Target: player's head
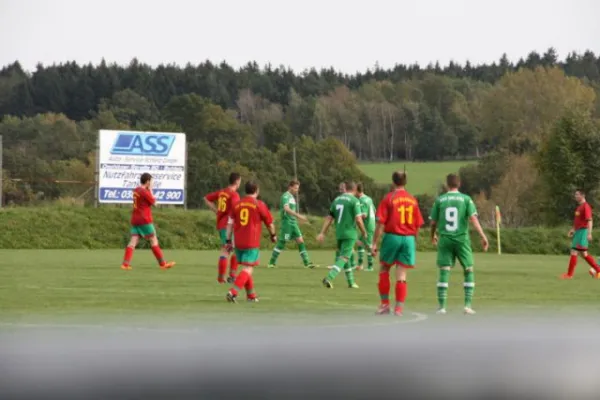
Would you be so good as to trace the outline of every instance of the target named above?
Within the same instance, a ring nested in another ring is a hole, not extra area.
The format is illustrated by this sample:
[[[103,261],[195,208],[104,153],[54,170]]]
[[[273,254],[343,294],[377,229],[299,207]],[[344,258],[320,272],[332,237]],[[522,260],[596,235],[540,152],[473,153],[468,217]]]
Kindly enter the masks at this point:
[[[147,187],[149,186],[152,180],[152,178],[151,174],[147,173],[143,173],[140,178],[140,182],[142,186]]]
[[[229,185],[231,186],[235,186],[236,190],[238,189],[241,183],[241,176],[240,174],[236,172],[232,172],[229,176]]]
[[[586,195],[584,190],[582,189],[577,189],[574,194],[575,200],[579,203],[581,203],[586,200],[585,199]]]
[[[395,187],[402,187],[406,186],[407,182],[407,176],[405,172],[399,171],[395,171],[392,175],[392,181]]]
[[[351,194],[355,195],[356,193],[356,183],[352,181],[348,181],[344,183],[345,188],[345,192]]]
[[[345,193],[346,191],[346,187],[344,182],[340,182],[342,183],[339,183],[338,188],[339,193]]]
[[[358,196],[362,195],[364,193],[364,189],[363,184],[362,182],[358,182],[356,186],[356,192]]]
[[[295,180],[291,180],[288,185],[288,191],[293,194],[297,194],[299,191],[300,183],[299,181],[294,179]]]
[[[246,182],[245,187],[245,191],[246,195],[257,197],[259,193],[259,188],[257,183],[251,180]]]
[[[458,175],[453,173],[450,174],[446,176],[446,186],[448,190],[455,190],[459,188],[460,186],[460,179]]]

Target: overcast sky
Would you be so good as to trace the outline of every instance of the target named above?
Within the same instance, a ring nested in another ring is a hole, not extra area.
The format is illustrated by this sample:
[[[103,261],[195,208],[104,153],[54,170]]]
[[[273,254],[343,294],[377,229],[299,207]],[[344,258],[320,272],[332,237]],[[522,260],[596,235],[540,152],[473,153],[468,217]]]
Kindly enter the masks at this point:
[[[0,66],[19,60],[26,69],[33,70],[38,62],[45,64],[74,60],[81,63],[98,63],[103,57],[109,62],[126,64],[134,57],[153,66],[163,63],[198,63],[208,59],[214,62],[226,61],[236,68],[253,59],[260,64],[286,65],[297,71],[312,67],[333,67],[344,72],[364,71],[378,62],[382,67],[390,67],[397,63],[418,63],[422,65],[438,60],[442,65],[451,61],[479,63],[498,60],[504,51],[512,61],[525,56],[532,50],[543,52],[553,45],[562,59],[571,51],[591,50],[600,54],[600,0],[509,0],[497,1],[475,0],[236,0],[207,1],[203,0],[95,0],[0,0]]]

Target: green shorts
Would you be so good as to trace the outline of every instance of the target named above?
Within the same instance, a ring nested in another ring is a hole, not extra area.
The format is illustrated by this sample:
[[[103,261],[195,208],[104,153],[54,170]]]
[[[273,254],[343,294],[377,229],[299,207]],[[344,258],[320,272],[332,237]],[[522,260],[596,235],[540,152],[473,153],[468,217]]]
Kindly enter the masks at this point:
[[[389,267],[395,265],[407,268],[414,268],[416,260],[416,240],[414,236],[404,236],[386,233],[383,237],[380,252],[380,264]]]
[[[151,222],[151,224],[140,225],[136,225],[132,226],[130,230],[130,234],[133,236],[140,236],[144,238],[148,238],[153,236],[156,235],[156,231],[154,226]]]
[[[437,247],[437,267],[454,267],[457,258],[463,268],[473,267],[474,262],[470,239],[468,236],[456,239],[442,236],[439,239]]]
[[[219,232],[219,236],[221,243],[222,246],[225,246],[227,241],[227,229],[219,229],[218,232]],[[234,238],[232,234],[232,245],[234,242]]]
[[[367,236],[365,237],[361,235],[360,239],[358,240],[362,243],[363,247],[370,247],[373,241],[374,231],[368,230],[367,231]]]
[[[338,257],[344,257],[349,259],[352,255],[356,243],[356,239],[340,239],[342,240],[337,240],[337,253]]]
[[[298,238],[302,238],[302,234],[300,230],[298,225],[294,224],[285,223],[281,225],[280,231],[279,238],[285,241],[285,242],[293,240],[297,240]]]
[[[574,250],[583,251],[587,251],[589,245],[587,236],[588,236],[588,228],[583,228],[575,231],[572,239],[571,248]]]
[[[259,254],[260,252],[258,248],[248,249],[237,249],[236,247],[235,252],[238,264],[246,266],[254,266],[259,265]]]

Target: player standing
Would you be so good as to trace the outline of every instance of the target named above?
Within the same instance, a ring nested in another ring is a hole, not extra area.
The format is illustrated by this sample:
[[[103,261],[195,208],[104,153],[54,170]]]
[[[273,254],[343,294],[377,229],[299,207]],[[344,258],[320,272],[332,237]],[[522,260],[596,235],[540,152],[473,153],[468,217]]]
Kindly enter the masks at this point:
[[[378,207],[376,217],[378,225],[373,238],[372,249],[373,254],[377,254],[377,242],[384,232],[381,245],[380,256],[380,272],[378,285],[381,302],[376,314],[390,314],[389,294],[390,290],[390,270],[392,266],[396,265],[396,276],[395,295],[396,301],[394,312],[395,316],[401,316],[407,295],[407,270],[415,267],[416,249],[416,237],[420,228],[424,223],[417,200],[404,189],[408,179],[405,172],[394,172],[392,178],[394,189],[383,198]]]
[[[281,197],[280,203],[281,225],[278,241],[272,253],[268,266],[268,268],[275,268],[277,260],[280,254],[285,248],[287,242],[293,240],[297,243],[299,252],[305,268],[315,268],[315,264],[311,262],[303,238],[302,233],[298,225],[298,220],[308,222],[308,218],[298,213],[295,197],[299,193],[300,182],[296,180],[292,180],[288,185],[288,189]]]
[[[472,299],[475,285],[473,265],[474,264],[473,255],[469,233],[469,220],[476,229],[481,239],[484,252],[489,248],[488,240],[479,222],[476,206],[470,196],[459,192],[460,180],[457,174],[449,174],[446,179],[447,192],[439,196],[435,201],[431,211],[431,239],[434,245],[437,245],[437,265],[439,269],[439,276],[437,286],[437,294],[439,306],[438,314],[446,314],[448,284],[451,270],[457,258],[463,269],[464,275],[464,314],[475,314],[472,308]],[[438,241],[436,229],[440,236]]]
[[[156,231],[153,222],[151,207],[156,204],[156,200],[152,193],[153,182],[152,177],[149,173],[143,173],[140,178],[140,186],[133,190],[133,209],[131,219],[131,236],[129,244],[126,248],[123,262],[121,268],[125,270],[132,270],[130,263],[135,249],[139,241],[140,237],[142,237],[150,242],[152,252],[157,260],[161,269],[168,269],[174,266],[176,262],[165,262],[156,234]]]
[[[561,276],[562,279],[572,279],[576,267],[578,254],[591,266],[589,274],[597,279],[600,279],[600,269],[592,256],[588,254],[588,245],[592,238],[592,232],[593,224],[591,207],[586,200],[584,190],[576,190],[574,197],[579,206],[576,208],[573,226],[567,235],[572,238],[570,257],[568,272]]]
[[[373,271],[373,257],[371,251],[371,246],[373,241],[373,237],[376,226],[375,207],[372,199],[364,193],[363,183],[359,183],[357,186],[357,197],[361,205],[361,207],[365,228],[368,236],[359,238],[358,255],[358,264],[357,269],[362,271],[363,267],[364,252],[367,251],[367,266],[366,271]]]
[[[229,186],[223,189],[210,193],[204,197],[205,204],[216,214],[216,225],[221,242],[222,248],[218,263],[218,276],[217,280],[220,284],[225,282],[225,276],[227,272],[227,259],[230,258],[229,263],[229,276],[226,281],[231,284],[236,276],[238,265],[237,259],[235,254],[225,246],[226,242],[226,233],[228,218],[233,206],[241,198],[237,192],[241,183],[241,178],[240,173],[232,172],[229,177]]]
[[[258,299],[254,291],[253,272],[253,267],[259,265],[259,254],[262,229],[262,222],[266,225],[271,237],[271,242],[276,242],[275,228],[273,224],[273,218],[265,203],[257,199],[260,191],[256,183],[250,181],[245,184],[246,196],[234,205],[229,217],[226,235],[226,246],[230,252],[232,248],[232,234],[235,245],[235,251],[239,263],[244,267],[235,280],[232,287],[226,297],[229,302],[235,302],[239,292],[245,288],[247,295],[247,300],[257,303]]]
[[[325,287],[329,288],[333,288],[332,282],[343,268],[345,271],[346,277],[349,288],[358,288],[358,286],[354,281],[353,270],[350,261],[357,238],[357,226],[362,236],[367,236],[363,221],[360,203],[356,196],[356,186],[354,182],[345,182],[345,188],[346,192],[337,197],[331,204],[329,214],[325,221],[321,231],[317,237],[318,241],[322,242],[330,226],[335,223],[337,246],[336,260],[334,265],[329,268],[330,270],[327,276],[322,282]]]

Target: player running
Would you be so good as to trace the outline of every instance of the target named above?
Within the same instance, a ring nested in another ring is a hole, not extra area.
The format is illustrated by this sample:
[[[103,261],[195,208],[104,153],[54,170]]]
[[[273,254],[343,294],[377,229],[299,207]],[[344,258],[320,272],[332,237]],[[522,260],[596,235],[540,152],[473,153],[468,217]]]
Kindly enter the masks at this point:
[[[407,179],[406,172],[393,172],[392,178],[394,190],[387,194],[378,205],[376,217],[378,223],[371,248],[373,254],[377,254],[377,244],[383,233],[380,254],[380,270],[378,286],[381,302],[376,314],[382,315],[390,313],[390,303],[389,298],[390,286],[390,270],[392,266],[396,266],[395,304],[394,311],[395,316],[402,316],[404,304],[407,296],[407,270],[415,267],[416,249],[416,237],[420,228],[424,223],[417,200],[405,190]]]
[[[287,242],[293,240],[297,243],[300,254],[305,268],[316,268],[315,264],[311,262],[303,238],[302,233],[298,225],[298,220],[308,222],[308,218],[298,213],[295,197],[299,193],[300,182],[296,180],[292,180],[288,185],[288,189],[281,197],[280,203],[281,221],[281,226],[278,241],[272,253],[268,266],[268,268],[275,268],[277,260],[280,254],[285,248]]]
[[[220,283],[225,283],[225,276],[227,272],[227,260],[229,257],[229,276],[226,281],[231,284],[235,279],[238,267],[238,262],[236,256],[226,245],[226,233],[228,218],[234,204],[239,201],[240,197],[237,192],[241,183],[241,178],[240,173],[232,172],[229,177],[229,186],[223,189],[210,193],[204,197],[204,202],[216,215],[216,225],[221,242],[222,248],[218,263],[218,274],[217,281]]]
[[[273,224],[273,218],[265,203],[257,199],[260,190],[255,182],[249,181],[245,185],[246,196],[233,206],[229,219],[226,234],[226,246],[228,251],[232,251],[232,234],[235,245],[235,252],[239,263],[244,267],[236,278],[226,297],[229,302],[236,302],[239,291],[246,289],[247,301],[258,302],[258,297],[254,291],[253,272],[253,267],[259,265],[259,253],[262,228],[262,222],[266,225],[270,234],[272,242],[276,242],[275,228]]]
[[[131,219],[131,236],[129,244],[126,248],[123,262],[121,268],[125,270],[132,270],[130,263],[135,249],[139,241],[140,237],[142,237],[150,242],[152,252],[157,260],[161,269],[168,269],[174,266],[176,262],[165,262],[156,234],[156,231],[153,222],[151,207],[156,204],[156,200],[152,193],[153,181],[152,176],[148,173],[143,173],[140,178],[140,186],[133,190],[133,209]]]
[[[350,258],[353,254],[353,250],[357,239],[357,226],[362,236],[367,236],[364,224],[359,200],[355,197],[356,191],[356,186],[354,182],[345,182],[345,188],[346,192],[338,196],[332,203],[330,207],[330,212],[325,221],[321,231],[317,237],[318,242],[323,241],[330,226],[334,223],[336,232],[337,245],[336,260],[334,265],[329,268],[330,270],[327,276],[322,282],[325,287],[329,288],[333,288],[332,282],[342,269],[344,269],[349,288],[358,288],[358,285],[354,282],[353,269],[349,262]]]
[[[356,268],[358,270],[363,270],[363,261],[365,252],[367,252],[367,266],[366,271],[373,271],[373,257],[371,251],[371,246],[373,241],[373,237],[376,226],[375,207],[372,199],[364,193],[363,183],[359,183],[357,186],[357,197],[360,201],[364,224],[368,236],[359,238],[358,251],[358,264]]]
[[[469,232],[469,220],[480,236],[484,252],[488,250],[488,240],[479,222],[476,206],[470,196],[459,192],[460,180],[457,174],[449,174],[446,179],[447,192],[439,196],[435,201],[431,211],[431,239],[433,244],[437,246],[437,265],[439,269],[439,276],[437,286],[437,294],[439,306],[437,314],[446,314],[448,285],[451,271],[457,258],[463,269],[464,275],[464,313],[468,315],[475,314],[472,305],[475,284],[473,267],[474,261]],[[435,231],[439,233],[439,239]]]
[[[592,238],[592,230],[593,226],[591,206],[587,203],[584,191],[578,189],[575,193],[575,199],[578,204],[575,213],[573,227],[569,231],[568,236],[572,238],[570,257],[568,272],[561,276],[562,279],[572,279],[577,263],[577,256],[580,255],[590,266],[589,274],[596,279],[600,279],[600,269],[592,256],[588,252],[588,245]]]

